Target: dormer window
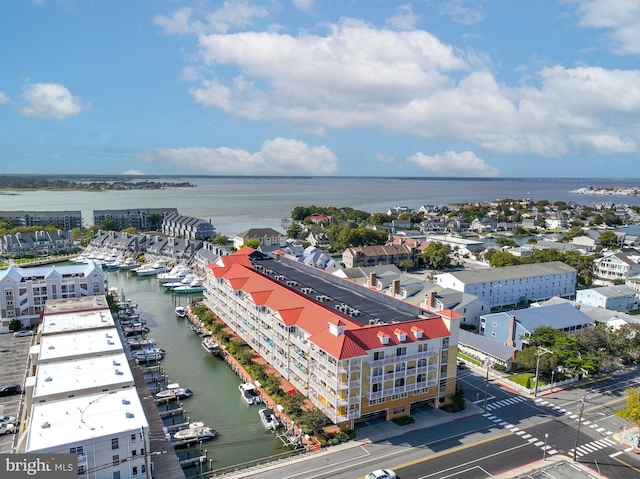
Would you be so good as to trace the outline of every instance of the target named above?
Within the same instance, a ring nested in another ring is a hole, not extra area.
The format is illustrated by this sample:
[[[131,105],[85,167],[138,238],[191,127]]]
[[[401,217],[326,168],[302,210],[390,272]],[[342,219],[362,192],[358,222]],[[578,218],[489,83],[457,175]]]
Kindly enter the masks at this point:
[[[394,331],[394,332],[399,341],[402,342],[406,341],[406,336],[407,336],[406,332],[398,328]]]
[[[391,337],[387,334],[381,331],[377,333],[378,338],[380,339],[381,343],[385,345],[389,343],[389,338]]]
[[[412,334],[413,334],[416,339],[422,339],[424,332],[423,330],[415,326],[414,325],[411,329]]]

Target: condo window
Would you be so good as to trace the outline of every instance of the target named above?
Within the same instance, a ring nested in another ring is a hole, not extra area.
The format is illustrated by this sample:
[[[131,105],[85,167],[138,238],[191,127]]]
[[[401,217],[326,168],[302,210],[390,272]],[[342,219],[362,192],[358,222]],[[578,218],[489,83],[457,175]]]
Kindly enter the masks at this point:
[[[111,440],[112,446],[112,450],[114,449],[118,449],[119,447],[119,440],[118,438],[114,438]]]

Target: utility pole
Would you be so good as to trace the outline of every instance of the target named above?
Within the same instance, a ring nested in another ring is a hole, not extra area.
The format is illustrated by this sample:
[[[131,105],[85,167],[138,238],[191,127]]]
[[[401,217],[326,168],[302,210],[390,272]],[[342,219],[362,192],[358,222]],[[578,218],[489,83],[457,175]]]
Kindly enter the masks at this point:
[[[543,347],[539,346],[536,351],[537,360],[536,361],[535,387],[534,388],[534,398],[537,397],[538,389],[539,377],[540,357],[544,354],[552,354],[554,353],[550,350]]]
[[[489,372],[489,359],[485,358],[486,375],[485,380],[484,402],[484,412],[487,412],[487,398],[488,392]]]
[[[583,396],[581,399],[580,413],[579,414],[578,423],[575,440],[573,454],[573,461],[575,462],[576,460],[577,450],[579,439],[580,426],[582,421],[582,417],[586,400],[586,396]]]

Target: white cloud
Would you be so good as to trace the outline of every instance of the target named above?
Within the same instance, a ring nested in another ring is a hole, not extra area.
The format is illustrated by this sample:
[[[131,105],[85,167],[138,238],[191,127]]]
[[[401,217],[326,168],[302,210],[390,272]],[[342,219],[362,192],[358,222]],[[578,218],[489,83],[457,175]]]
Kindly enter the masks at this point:
[[[396,159],[392,156],[381,154],[376,154],[375,157],[376,161],[380,163],[386,164],[390,164],[395,163]]]
[[[163,29],[164,33],[174,35],[176,34],[181,35],[193,33],[201,30],[202,24],[198,22],[191,23],[192,8],[188,7],[182,7],[171,14],[171,16],[160,15],[154,16],[153,23],[159,26]]]
[[[295,8],[299,10],[307,12],[312,10],[312,9],[314,5],[314,0],[292,0],[292,2]]]
[[[580,26],[607,29],[615,50],[621,54],[640,54],[640,3],[636,0],[574,0],[579,4],[577,13],[580,17],[579,22]]]
[[[477,157],[473,152],[467,151],[459,153],[448,151],[442,154],[430,156],[421,153],[417,153],[407,158],[407,162],[418,166],[424,174],[431,176],[442,177],[454,176],[457,177],[492,177],[499,176],[499,170],[489,165],[483,160]]]
[[[450,17],[455,22],[465,25],[472,25],[480,22],[485,19],[481,3],[476,0],[448,0],[439,3],[439,13]]]
[[[394,28],[401,30],[408,30],[413,29],[415,25],[419,18],[414,12],[411,4],[406,4],[398,7],[398,12],[395,16],[391,17],[386,20],[386,24]]]
[[[28,117],[44,119],[53,119],[62,120],[68,117],[76,116],[84,110],[90,109],[91,105],[87,102],[77,97],[74,97],[67,88],[62,85],[54,83],[37,83],[27,85],[22,96],[23,104],[20,108],[21,113]]]
[[[0,91],[0,104],[5,104],[9,102],[10,100],[10,98],[4,94],[4,93]]]
[[[146,174],[141,171],[136,169],[130,169],[125,171],[121,174],[125,175],[140,176],[144,175]]]
[[[309,147],[306,143],[292,139],[276,138],[264,142],[260,151],[255,153],[225,147],[215,148],[196,147],[181,149],[158,148],[139,155],[136,159],[144,163],[161,162],[181,168],[187,168],[197,174],[236,175],[331,175],[338,171],[338,160],[334,153],[325,146]]]
[[[189,7],[181,7],[169,15],[158,15],[154,17],[153,22],[160,27],[167,34],[173,35],[198,34],[209,32],[225,33],[233,28],[242,28],[253,25],[255,19],[268,17],[268,10],[244,0],[230,0],[225,2],[216,10],[202,13],[203,20],[194,19],[194,10]]]
[[[366,128],[442,141],[460,141],[476,145],[487,151],[509,154],[531,154],[548,157],[557,157],[592,146],[594,152],[640,151],[640,137],[633,120],[640,112],[640,70],[615,70],[586,66],[575,68],[552,66],[536,72],[527,71],[525,80],[516,88],[499,83],[491,71],[490,60],[474,52],[464,55],[424,30],[399,31],[374,28],[364,22],[352,19],[342,19],[338,24],[329,25],[325,35],[302,32],[296,36],[271,31],[199,35],[199,75],[190,77],[198,81],[189,91],[197,102],[237,117],[258,121],[284,120],[292,123],[301,130],[323,136],[333,129]],[[235,77],[205,76],[205,72],[226,67],[237,70]]]

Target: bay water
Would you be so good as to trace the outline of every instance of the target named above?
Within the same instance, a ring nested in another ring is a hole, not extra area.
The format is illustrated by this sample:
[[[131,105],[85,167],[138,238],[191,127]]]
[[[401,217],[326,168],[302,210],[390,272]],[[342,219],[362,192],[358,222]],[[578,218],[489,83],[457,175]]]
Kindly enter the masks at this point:
[[[190,320],[177,317],[174,310],[177,305],[186,306],[191,299],[191,295],[172,294],[160,285],[155,277],[140,277],[128,271],[106,270],[110,287],[117,287],[122,295],[138,306],[137,311],[150,329],[148,336],[157,340],[156,346],[166,351],[165,357],[160,363],[167,375],[167,383],[175,382],[194,391],[193,396],[180,401],[187,412],[185,418],[177,417],[164,419],[166,425],[179,424],[185,422],[201,421],[218,431],[216,437],[201,444],[177,450],[181,459],[207,454],[209,469],[218,469],[282,453],[288,450],[274,434],[265,430],[258,416],[259,405],[249,406],[241,398],[238,388],[241,380],[223,360],[208,353],[201,346],[202,338],[188,327]],[[195,475],[199,471],[195,466],[186,470],[187,475]]]
[[[248,229],[269,227],[282,232],[281,218],[290,218],[292,210],[297,206],[345,206],[369,212],[385,212],[393,206],[405,206],[417,210],[421,205],[429,204],[442,206],[507,198],[574,202],[585,205],[603,201],[640,206],[640,197],[595,196],[570,193],[575,189],[592,185],[603,186],[640,186],[640,179],[563,179],[541,178],[459,179],[315,177],[311,178],[181,177],[175,181],[188,181],[197,186],[189,188],[170,188],[162,190],[132,190],[95,192],[73,191],[28,191],[6,192],[0,196],[0,211],[31,210],[42,211],[81,210],[85,227],[93,225],[93,209],[128,209],[174,207],[178,209],[179,214],[210,220],[220,234],[230,237]],[[171,181],[166,176],[160,181]]]

